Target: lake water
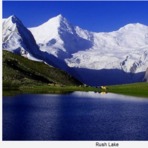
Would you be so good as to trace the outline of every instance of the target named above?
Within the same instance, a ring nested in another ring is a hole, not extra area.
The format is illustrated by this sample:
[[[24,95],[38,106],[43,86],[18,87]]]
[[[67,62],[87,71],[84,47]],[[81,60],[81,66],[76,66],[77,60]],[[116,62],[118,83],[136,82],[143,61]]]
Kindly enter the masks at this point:
[[[90,92],[72,92],[74,93],[58,95],[60,94],[44,94],[38,95],[28,94],[24,94],[11,97],[3,97],[3,140],[148,140],[148,99],[137,98],[120,95],[110,94],[102,95],[98,93]]]

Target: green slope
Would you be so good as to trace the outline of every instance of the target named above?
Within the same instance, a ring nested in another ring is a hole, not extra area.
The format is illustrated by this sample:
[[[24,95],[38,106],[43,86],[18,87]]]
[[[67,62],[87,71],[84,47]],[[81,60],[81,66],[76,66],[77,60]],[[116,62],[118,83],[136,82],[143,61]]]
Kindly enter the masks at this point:
[[[138,83],[128,84],[120,85],[108,86],[108,91],[114,93],[122,94],[127,95],[140,97],[144,97],[148,98],[148,83],[144,82],[142,83]]]
[[[4,50],[3,51],[3,87],[4,89],[17,88],[21,86],[28,86],[47,85],[57,85],[61,86],[66,85],[66,86],[73,85],[80,85],[81,83],[65,72],[56,68],[53,67],[45,64],[42,62],[38,62],[29,60],[23,57]]]

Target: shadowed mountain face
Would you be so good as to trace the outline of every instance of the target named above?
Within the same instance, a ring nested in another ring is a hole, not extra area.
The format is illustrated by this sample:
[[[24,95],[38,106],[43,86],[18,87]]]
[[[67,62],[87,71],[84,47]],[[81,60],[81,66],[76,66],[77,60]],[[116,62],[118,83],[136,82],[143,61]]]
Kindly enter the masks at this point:
[[[91,48],[93,46],[92,42],[79,36],[76,31],[76,30],[73,26],[69,24],[67,20],[64,18],[61,18],[60,23],[60,27],[58,29],[58,33],[60,37],[64,44],[63,43],[65,50],[66,48],[66,50],[70,55],[79,51],[85,51],[87,49]],[[62,19],[66,20],[64,21],[62,21]]]
[[[95,70],[79,68],[75,68],[72,70],[76,71],[75,77],[79,80],[84,83],[92,86],[109,85],[123,84],[130,83],[141,82],[141,81],[143,78],[145,73],[144,72],[136,73],[127,73],[121,70],[115,69],[109,69]]]
[[[143,81],[143,77],[147,82],[147,71],[145,75],[148,63],[148,40],[147,36],[148,32],[148,27],[144,25],[138,23],[134,24],[129,24],[119,29],[119,30],[107,33],[99,33],[91,32],[84,30],[77,26],[73,26],[68,20],[61,15],[55,17],[50,19],[43,24],[37,27],[27,29],[19,19],[14,16],[8,18],[3,20],[3,49],[22,55],[32,60],[39,60],[58,68],[64,70],[79,80],[86,84],[97,86],[98,85],[119,84],[136,82]]]

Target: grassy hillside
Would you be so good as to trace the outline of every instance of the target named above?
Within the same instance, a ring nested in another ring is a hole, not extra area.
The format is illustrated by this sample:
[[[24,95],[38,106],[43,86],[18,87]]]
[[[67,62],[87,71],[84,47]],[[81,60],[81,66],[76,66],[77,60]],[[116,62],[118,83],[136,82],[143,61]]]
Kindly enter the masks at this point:
[[[121,94],[134,96],[141,97],[147,97],[148,99],[148,83],[144,82],[142,83],[138,83],[128,84],[120,85],[108,86],[108,90],[109,92]]]
[[[64,92],[79,91],[96,91],[100,92],[102,90],[97,88],[91,87],[86,87],[65,72],[51,66],[49,66],[41,62],[37,62],[29,60],[23,57],[19,56],[7,51],[3,51],[3,89],[5,90],[12,89],[16,89],[20,91],[20,93],[28,92],[29,93],[59,93]],[[133,83],[135,84],[116,85],[107,87],[107,92],[109,92],[127,95],[135,96],[144,97],[148,98],[148,83]],[[81,85],[81,87],[77,86]],[[11,91],[7,91],[7,93],[9,92]]]
[[[21,56],[13,54],[13,53],[3,50],[3,89],[11,89],[11,88],[15,89],[21,86],[28,86],[46,85],[61,85],[59,86],[68,85],[80,85],[81,83],[75,79],[65,72],[51,66],[49,66],[45,64],[42,62],[38,62],[29,60]]]

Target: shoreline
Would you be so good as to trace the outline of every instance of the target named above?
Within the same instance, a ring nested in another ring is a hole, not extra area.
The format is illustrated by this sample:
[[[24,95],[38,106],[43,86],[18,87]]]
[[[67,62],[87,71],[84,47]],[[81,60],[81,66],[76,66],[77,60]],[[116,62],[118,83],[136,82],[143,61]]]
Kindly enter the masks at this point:
[[[105,91],[102,89],[98,87],[84,86],[59,86],[61,85],[55,86],[50,86],[46,85],[38,86],[20,86],[19,88],[15,89],[3,89],[3,97],[5,96],[9,96],[17,94],[52,94],[61,94],[70,93],[76,91],[83,91],[87,92],[89,91],[93,91],[97,93],[106,92],[103,94],[107,93],[111,93],[120,94],[124,95],[129,96],[141,97],[146,98],[148,99],[148,83],[135,83],[131,84],[115,85],[110,86],[106,86],[107,88],[107,90]]]

